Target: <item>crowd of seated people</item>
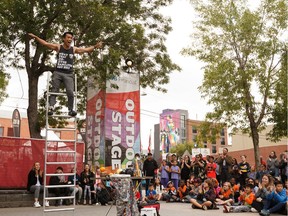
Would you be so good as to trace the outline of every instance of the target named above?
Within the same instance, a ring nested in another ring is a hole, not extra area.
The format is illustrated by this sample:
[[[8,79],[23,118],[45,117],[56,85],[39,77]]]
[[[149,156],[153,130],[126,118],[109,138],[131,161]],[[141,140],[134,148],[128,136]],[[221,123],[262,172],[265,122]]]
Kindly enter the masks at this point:
[[[73,168],[71,169],[71,173],[76,173],[75,180],[73,175],[67,177],[63,174],[64,172],[63,167],[60,166],[56,168],[55,175],[50,177],[48,184],[51,185],[71,185],[71,187],[61,187],[49,188],[46,192],[46,197],[52,196],[53,197],[64,197],[75,196],[75,204],[91,205],[93,204],[100,205],[107,205],[109,201],[112,201],[112,197],[115,189],[109,184],[109,180],[102,180],[99,175],[100,169],[96,167],[96,174],[90,170],[90,166],[86,163],[83,171],[79,173]],[[41,207],[39,200],[39,193],[44,191],[43,180],[43,172],[40,168],[40,163],[36,162],[31,170],[28,175],[27,190],[34,194],[34,207]],[[70,199],[60,198],[55,200],[55,206],[64,205],[69,205],[74,201]],[[49,203],[50,202],[46,201],[44,206],[49,207]],[[75,188],[74,185],[74,180],[75,182]]]
[[[287,152],[283,152],[278,160],[275,152],[273,150],[265,162],[263,158],[260,159],[261,164],[256,172],[255,166],[249,164],[245,155],[240,155],[240,162],[238,163],[236,158],[229,156],[227,147],[218,157],[208,156],[204,159],[201,154],[197,155],[192,159],[187,156],[177,159],[176,155],[168,155],[167,159],[161,161],[158,174],[155,177],[155,181],[154,188],[149,184],[150,191],[155,190],[156,192],[151,200],[148,197],[142,200],[147,203],[162,200],[168,202],[177,202],[190,203],[192,208],[205,210],[212,209],[219,209],[219,206],[223,206],[223,213],[236,212],[258,212],[260,215],[267,216],[274,213],[283,214],[287,214],[287,195],[288,191],[287,170]],[[156,191],[156,187],[160,189]]]
[[[139,192],[139,188],[134,189],[138,201],[144,203],[154,203],[160,201],[190,203],[192,209],[200,209],[204,210],[217,209],[222,205],[224,213],[235,212],[258,212],[260,215],[267,216],[273,213],[287,214],[287,189],[288,185],[287,178],[287,152],[282,153],[279,160],[273,150],[267,159],[260,158],[261,163],[256,172],[255,166],[248,163],[245,155],[240,156],[240,162],[238,163],[236,158],[232,158],[228,153],[228,149],[224,148],[222,153],[216,157],[210,156],[202,157],[202,154],[196,155],[193,159],[186,155],[182,158],[178,158],[175,154],[167,156],[166,160],[162,160],[159,167],[151,155],[142,161],[142,165],[137,166],[144,173],[154,174],[153,179],[146,182],[146,186],[141,186],[146,189],[146,193],[141,196]],[[111,196],[112,188],[104,182],[95,179],[99,174],[99,169],[96,169],[96,173],[91,171],[89,165],[85,165],[84,169],[80,174],[76,176],[76,188],[69,191],[70,194],[77,195],[77,203],[90,204],[98,204],[105,205],[112,200]],[[68,193],[68,190],[61,193]],[[71,179],[67,181],[73,183]]]

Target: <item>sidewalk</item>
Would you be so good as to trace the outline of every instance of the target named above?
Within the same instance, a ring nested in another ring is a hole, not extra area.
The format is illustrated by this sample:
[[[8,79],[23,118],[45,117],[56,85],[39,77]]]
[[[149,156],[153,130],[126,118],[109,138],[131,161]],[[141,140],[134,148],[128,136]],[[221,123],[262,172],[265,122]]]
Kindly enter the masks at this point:
[[[71,211],[67,212],[55,212],[43,213],[43,208],[24,207],[22,208],[0,208],[0,215],[7,216],[37,216],[41,215],[54,216],[89,216],[93,215],[102,216],[116,216],[116,209],[115,205],[110,208],[112,206],[99,206],[91,205],[93,206],[88,205],[84,206],[85,205],[76,206],[75,212]],[[192,209],[190,204],[186,203],[171,203],[161,202],[160,211],[160,216],[182,216],[195,215],[195,214],[203,216],[219,216],[223,215],[230,216],[259,216],[259,214],[250,212],[238,213],[223,213],[223,209],[221,205],[219,210],[208,210],[206,211],[198,209]],[[273,216],[277,216],[277,214],[273,214]]]

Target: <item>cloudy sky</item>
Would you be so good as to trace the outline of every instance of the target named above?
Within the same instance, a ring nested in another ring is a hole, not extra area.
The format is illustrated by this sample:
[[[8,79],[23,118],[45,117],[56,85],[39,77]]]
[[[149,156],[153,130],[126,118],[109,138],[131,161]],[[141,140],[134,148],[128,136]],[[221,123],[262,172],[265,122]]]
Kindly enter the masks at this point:
[[[182,68],[182,72],[175,72],[171,74],[169,84],[165,86],[169,92],[165,94],[149,89],[144,89],[141,91],[146,93],[146,96],[141,96],[141,137],[143,148],[148,146],[150,130],[152,130],[152,145],[153,143],[153,132],[154,124],[159,123],[159,115],[163,109],[181,109],[188,110],[189,114],[189,119],[200,120],[204,120],[205,114],[212,109],[206,105],[205,100],[201,98],[201,96],[197,88],[201,85],[203,77],[203,71],[201,71],[201,63],[191,57],[185,57],[180,54],[181,49],[185,48],[190,44],[191,40],[189,36],[192,32],[193,9],[188,0],[175,0],[172,5],[163,9],[162,11],[165,16],[170,16],[172,20],[173,31],[167,36],[167,48],[172,60]]]

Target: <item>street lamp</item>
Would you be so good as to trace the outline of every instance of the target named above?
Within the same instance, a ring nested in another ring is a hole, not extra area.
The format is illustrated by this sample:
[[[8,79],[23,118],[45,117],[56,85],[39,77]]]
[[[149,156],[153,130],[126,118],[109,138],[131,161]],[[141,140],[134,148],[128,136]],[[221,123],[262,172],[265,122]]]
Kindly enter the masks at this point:
[[[133,61],[132,60],[128,58],[128,59],[125,60],[125,63],[128,68],[128,73],[131,73],[131,68],[133,65]]]

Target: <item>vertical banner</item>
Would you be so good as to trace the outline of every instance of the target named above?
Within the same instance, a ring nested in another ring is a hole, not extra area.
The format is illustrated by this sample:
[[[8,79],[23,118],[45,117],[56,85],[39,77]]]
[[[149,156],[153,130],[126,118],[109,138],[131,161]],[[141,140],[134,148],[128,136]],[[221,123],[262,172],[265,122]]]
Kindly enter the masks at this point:
[[[16,137],[20,137],[20,132],[21,122],[20,113],[18,109],[16,109],[13,111],[12,118],[13,132],[13,136]]]
[[[86,125],[86,140],[87,144],[86,153],[86,161],[93,166],[105,166],[107,171],[115,173],[117,169],[121,169],[129,167],[132,163],[135,153],[140,153],[140,97],[139,74],[121,72],[118,76],[106,82],[106,90],[101,90],[92,84],[92,82],[88,83]]]
[[[105,167],[111,167],[112,172],[120,168],[128,168],[133,162],[135,153],[140,153],[140,97],[139,74],[122,72],[118,76],[113,79],[107,81],[106,85],[106,89],[105,130],[106,144],[105,148],[106,152]],[[118,86],[116,88],[110,86]]]
[[[86,135],[85,162],[92,166],[93,169],[96,166],[100,167],[104,166],[105,154],[104,148],[105,148],[104,120],[105,96],[105,91],[100,89],[92,83],[92,79],[88,79],[87,97],[86,118]]]

